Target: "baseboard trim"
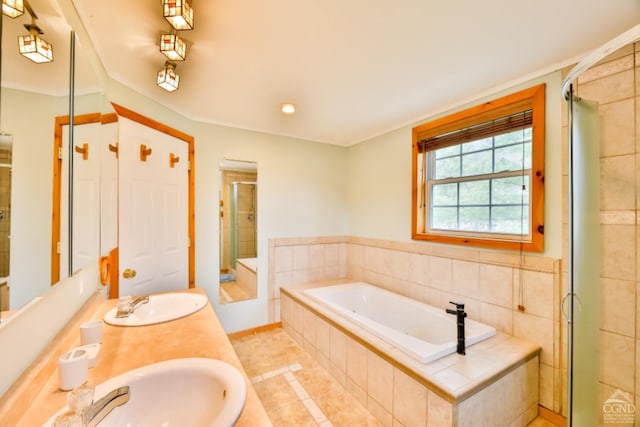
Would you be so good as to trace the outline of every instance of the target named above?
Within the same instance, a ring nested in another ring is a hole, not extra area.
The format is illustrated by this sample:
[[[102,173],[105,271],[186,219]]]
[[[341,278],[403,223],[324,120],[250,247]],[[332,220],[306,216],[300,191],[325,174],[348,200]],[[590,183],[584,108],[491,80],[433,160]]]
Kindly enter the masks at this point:
[[[251,335],[273,329],[282,327],[282,322],[276,322],[274,323],[268,324],[249,329],[235,332],[228,334],[227,335],[229,339],[237,339],[249,335]]]
[[[566,427],[567,421],[565,417],[544,407],[539,404],[539,416],[544,419],[550,422],[559,427]]]

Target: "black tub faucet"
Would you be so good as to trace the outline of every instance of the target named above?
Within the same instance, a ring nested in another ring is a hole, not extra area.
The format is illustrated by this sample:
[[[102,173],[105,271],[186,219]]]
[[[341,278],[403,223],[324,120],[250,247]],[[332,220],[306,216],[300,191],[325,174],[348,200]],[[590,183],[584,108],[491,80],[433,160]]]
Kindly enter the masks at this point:
[[[450,314],[456,315],[457,321],[457,353],[465,356],[465,322],[464,320],[467,314],[464,310],[464,303],[457,303],[450,301],[450,303],[456,306],[455,310],[450,309],[446,309],[446,312]]]

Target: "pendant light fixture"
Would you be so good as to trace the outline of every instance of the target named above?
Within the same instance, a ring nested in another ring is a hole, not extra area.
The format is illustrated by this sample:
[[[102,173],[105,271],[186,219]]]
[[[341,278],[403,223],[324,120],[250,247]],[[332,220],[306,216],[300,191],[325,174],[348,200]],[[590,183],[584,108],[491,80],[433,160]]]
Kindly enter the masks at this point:
[[[163,15],[175,30],[190,30],[194,28],[193,10],[188,0],[163,0]]]
[[[158,72],[157,79],[157,84],[162,88],[168,91],[168,92],[172,92],[178,89],[180,76],[175,73],[176,64],[172,62],[166,61],[163,69]]]
[[[186,58],[186,51],[187,47],[185,42],[176,35],[178,34],[162,34],[160,41],[160,51],[171,61],[184,61]]]
[[[29,34],[18,37],[19,52],[25,57],[36,63],[45,63],[53,61],[53,52],[52,45],[41,37],[39,36],[44,33],[42,32],[35,22],[35,18],[32,18],[32,24],[25,24],[25,28],[29,31]]]
[[[12,18],[16,18],[24,13],[24,7],[23,0],[2,0],[2,13]]]

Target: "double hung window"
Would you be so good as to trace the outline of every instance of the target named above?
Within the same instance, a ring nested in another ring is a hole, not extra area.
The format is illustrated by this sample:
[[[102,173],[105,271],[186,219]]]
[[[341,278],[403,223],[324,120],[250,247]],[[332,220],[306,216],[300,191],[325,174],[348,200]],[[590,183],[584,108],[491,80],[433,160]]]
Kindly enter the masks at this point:
[[[520,249],[530,251],[543,251],[544,185],[544,85],[540,85],[413,128],[413,182],[412,237],[417,240],[427,240],[506,249]]]

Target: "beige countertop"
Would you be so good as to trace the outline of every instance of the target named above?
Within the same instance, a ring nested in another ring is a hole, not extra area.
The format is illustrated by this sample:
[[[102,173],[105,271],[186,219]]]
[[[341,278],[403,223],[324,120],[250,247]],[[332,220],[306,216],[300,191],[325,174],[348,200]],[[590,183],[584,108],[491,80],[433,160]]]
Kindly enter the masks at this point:
[[[247,386],[247,401],[236,426],[241,427],[273,426],[268,417],[211,305],[209,303],[205,308],[189,316],[169,322],[141,327],[121,327],[104,324],[103,339],[100,353],[96,366],[89,370],[89,383],[96,385],[112,377],[141,366],[172,359],[190,357],[202,357],[222,360],[238,368],[245,378]],[[105,313],[116,305],[117,300],[95,299],[85,311],[75,318],[56,340],[64,342],[67,346],[58,345],[48,349],[39,362],[39,367],[26,373],[9,392],[13,396],[3,396],[0,408],[0,424],[22,426],[41,426],[53,414],[66,404],[66,392],[60,391],[56,361],[59,355],[80,344],[79,324],[87,320],[102,319]],[[205,294],[204,290],[196,288],[184,291]],[[31,399],[28,407],[23,409],[25,399]],[[32,388],[42,386],[39,391]],[[22,401],[22,406],[16,403]]]

